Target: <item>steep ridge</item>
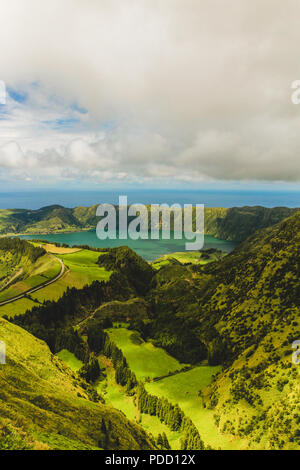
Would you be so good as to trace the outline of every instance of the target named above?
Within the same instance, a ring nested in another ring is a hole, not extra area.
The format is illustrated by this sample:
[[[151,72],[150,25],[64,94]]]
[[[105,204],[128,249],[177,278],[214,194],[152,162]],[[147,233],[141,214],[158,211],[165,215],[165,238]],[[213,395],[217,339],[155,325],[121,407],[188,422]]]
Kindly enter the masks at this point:
[[[253,443],[262,448],[300,448],[299,422],[299,405],[300,393],[299,366],[292,362],[292,343],[300,338],[300,212],[297,213],[275,226],[256,233],[218,264],[207,265],[205,268],[193,267],[203,281],[199,303],[197,334],[205,341],[209,349],[216,348],[223,363],[227,364],[224,372],[220,373],[214,383],[204,391],[203,397],[207,407],[215,409],[215,418],[220,430],[234,435],[251,437]]]

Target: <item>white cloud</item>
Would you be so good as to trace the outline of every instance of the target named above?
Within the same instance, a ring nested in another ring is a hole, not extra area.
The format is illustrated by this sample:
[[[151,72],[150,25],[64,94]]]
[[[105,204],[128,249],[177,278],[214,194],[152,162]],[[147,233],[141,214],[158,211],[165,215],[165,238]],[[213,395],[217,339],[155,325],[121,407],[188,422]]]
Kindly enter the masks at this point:
[[[8,99],[5,113],[0,121],[0,174],[2,179],[63,180],[112,181],[120,179],[127,181],[151,181],[157,179],[168,181],[239,180],[300,181],[298,154],[300,145],[300,107],[291,104],[291,82],[300,78],[299,54],[300,34],[299,24],[300,4],[295,0],[225,0],[55,0],[42,2],[38,0],[11,0],[1,4],[1,13],[4,20],[0,30],[0,78],[12,86],[25,90],[28,96],[24,104]],[[81,113],[74,103],[86,109],[88,113]]]

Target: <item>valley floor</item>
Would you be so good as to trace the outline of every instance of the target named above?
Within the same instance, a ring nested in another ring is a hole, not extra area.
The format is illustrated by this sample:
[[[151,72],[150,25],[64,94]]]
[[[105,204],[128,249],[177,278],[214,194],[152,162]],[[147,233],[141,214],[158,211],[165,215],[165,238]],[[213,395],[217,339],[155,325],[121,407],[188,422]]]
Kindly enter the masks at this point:
[[[230,435],[225,435],[220,433],[214,421],[213,411],[203,407],[202,400],[198,393],[211,382],[212,376],[220,371],[220,366],[213,367],[206,365],[200,365],[185,371],[179,371],[188,365],[181,364],[162,349],[155,347],[151,342],[143,342],[138,345],[133,343],[131,339],[133,332],[123,327],[117,327],[107,330],[111,339],[122,351],[131,369],[136,375],[138,379],[144,382],[147,391],[153,395],[167,398],[171,403],[179,405],[187,417],[191,418],[198,430],[205,444],[210,446],[214,449],[246,449],[248,444],[246,439],[238,439]],[[125,388],[117,384],[115,380],[115,372],[111,360],[101,354],[98,358],[100,367],[105,368],[105,378],[96,384],[97,391],[103,395],[107,404],[122,411],[129,419],[138,422],[149,433],[157,439],[159,434],[166,433],[172,450],[179,450],[182,434],[171,430],[155,416],[142,413],[138,411],[136,396],[127,395]],[[75,372],[80,368],[81,364],[71,352],[63,351],[57,355]],[[158,378],[170,374],[162,379]]]

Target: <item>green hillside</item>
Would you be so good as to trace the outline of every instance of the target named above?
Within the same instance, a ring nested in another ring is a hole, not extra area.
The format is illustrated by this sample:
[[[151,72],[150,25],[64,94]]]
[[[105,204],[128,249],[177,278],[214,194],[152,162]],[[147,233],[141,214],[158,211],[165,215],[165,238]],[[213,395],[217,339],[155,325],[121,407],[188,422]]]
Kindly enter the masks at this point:
[[[102,253],[95,251],[83,249],[73,249],[57,247],[50,244],[40,243],[37,248],[35,242],[28,242],[16,238],[11,241],[13,245],[8,247],[4,250],[0,251],[0,268],[6,275],[2,278],[5,283],[5,287],[0,293],[0,302],[5,301],[25,292],[31,288],[41,286],[57,276],[61,270],[60,260],[64,263],[65,269],[64,275],[54,283],[46,286],[30,294],[23,298],[7,304],[0,306],[0,316],[7,315],[11,317],[17,315],[24,313],[29,309],[39,305],[46,301],[59,300],[68,289],[74,287],[79,289],[96,281],[106,281],[110,278],[111,272],[104,267],[99,266],[98,260]],[[42,254],[33,264],[26,256],[20,256],[20,249],[17,255],[13,248],[15,246],[19,246],[20,243],[29,249]],[[7,265],[10,269],[13,282],[7,284],[9,278],[7,274]],[[0,245],[6,243],[7,237],[0,239]],[[11,261],[9,265],[7,260]]]
[[[148,449],[154,448],[146,434],[139,426],[127,420],[123,414],[100,402],[91,401],[86,384],[81,380],[57,358],[52,355],[48,347],[42,342],[20,328],[0,318],[0,339],[6,343],[7,347],[6,365],[0,365],[0,450],[5,441],[12,442],[16,448],[31,447],[37,449]]]
[[[61,265],[55,257],[50,255],[42,248],[33,246],[23,240],[2,238],[0,241],[0,302],[6,301],[31,289],[44,284],[58,276],[61,270]]]

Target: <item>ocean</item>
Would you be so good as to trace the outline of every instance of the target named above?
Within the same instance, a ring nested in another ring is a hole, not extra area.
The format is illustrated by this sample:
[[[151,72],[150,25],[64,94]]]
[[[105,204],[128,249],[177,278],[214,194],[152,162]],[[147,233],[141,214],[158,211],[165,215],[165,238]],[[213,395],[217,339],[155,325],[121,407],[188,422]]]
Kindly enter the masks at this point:
[[[37,209],[49,205],[58,204],[65,207],[88,206],[95,204],[107,203],[118,204],[119,195],[127,195],[129,204],[138,203],[148,204],[163,203],[171,204],[175,203],[184,204],[203,204],[207,207],[227,207],[256,206],[273,207],[284,206],[293,208],[300,207],[300,191],[276,191],[266,190],[262,191],[230,190],[149,190],[94,191],[43,191],[21,192],[0,192],[0,209],[10,209],[14,208],[31,209]]]

